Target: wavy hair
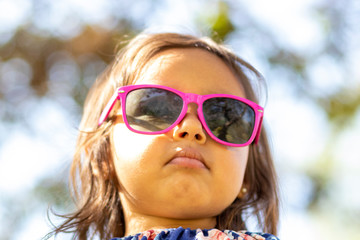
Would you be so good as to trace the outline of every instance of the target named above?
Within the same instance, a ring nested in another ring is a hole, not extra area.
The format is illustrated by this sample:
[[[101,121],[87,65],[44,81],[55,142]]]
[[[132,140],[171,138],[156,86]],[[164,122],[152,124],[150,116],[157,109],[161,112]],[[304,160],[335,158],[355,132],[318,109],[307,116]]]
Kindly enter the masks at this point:
[[[57,234],[63,232],[74,232],[73,238],[82,240],[95,238],[106,239],[125,236],[125,223],[119,193],[119,183],[114,170],[110,140],[111,132],[115,118],[114,113],[110,114],[106,122],[99,127],[97,123],[100,115],[106,104],[117,87],[132,84],[141,74],[148,61],[159,52],[169,49],[199,48],[209,52],[220,58],[234,73],[244,88],[248,99],[258,102],[254,87],[247,73],[254,74],[258,82],[264,81],[261,74],[251,65],[238,57],[225,47],[207,38],[198,38],[193,36],[173,33],[160,33],[156,34],[142,34],[136,37],[120,50],[113,61],[96,80],[89,92],[86,99],[74,156],[70,172],[70,186],[72,195],[77,207],[73,213],[61,216],[65,218],[64,222],[55,228],[51,234]],[[238,230],[245,229],[250,217],[255,216],[259,227],[265,232],[276,234],[279,215],[279,207],[277,183],[277,179],[266,133],[264,126],[257,146],[251,143],[247,168],[245,172],[244,183],[248,190],[244,198],[236,200],[218,216],[216,228]]]

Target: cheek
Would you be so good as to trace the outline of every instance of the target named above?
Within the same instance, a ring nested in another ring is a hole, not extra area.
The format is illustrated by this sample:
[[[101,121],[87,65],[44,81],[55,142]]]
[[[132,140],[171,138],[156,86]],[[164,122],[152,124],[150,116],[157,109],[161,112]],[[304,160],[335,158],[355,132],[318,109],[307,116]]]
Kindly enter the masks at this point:
[[[235,163],[236,167],[234,167],[234,170],[235,174],[239,179],[242,184],[244,178],[246,167],[248,161],[249,151],[249,147],[247,146],[248,147],[243,147],[229,150],[230,153],[232,157],[233,161],[237,162]]]
[[[157,151],[153,151],[156,140],[158,136],[152,135],[147,135],[139,134],[129,131],[125,125],[126,124],[116,124],[114,127],[112,137],[112,145],[113,151],[112,151],[116,173],[121,184],[127,184],[136,183],[135,175],[136,176],[140,175],[143,167],[154,163],[148,163],[153,159],[158,159]]]
[[[247,145],[246,147],[234,148],[230,148],[228,151],[228,152],[230,156],[229,157],[236,167],[235,169],[234,167],[234,171],[236,171],[239,176],[239,177],[243,178],[244,177],[245,169],[247,164],[249,153],[249,148]]]
[[[135,133],[131,131],[123,124],[116,124],[113,129],[112,142],[112,146],[114,150],[114,156],[117,161],[124,162],[136,162],[140,157],[147,147],[153,142],[152,135],[144,135]]]
[[[221,171],[220,175],[222,180],[222,186],[225,186],[227,192],[232,199],[235,199],[238,194],[239,194],[243,181],[248,158],[249,149],[247,146],[242,148],[229,148],[218,167]]]
[[[117,177],[122,189],[128,192],[135,192],[142,189],[145,184],[155,184],[153,177],[158,174],[166,158],[166,154],[160,149],[167,149],[168,136],[164,135],[148,135],[135,133],[131,131],[122,123],[119,123],[114,126],[111,138],[112,142],[111,141],[114,165]]]

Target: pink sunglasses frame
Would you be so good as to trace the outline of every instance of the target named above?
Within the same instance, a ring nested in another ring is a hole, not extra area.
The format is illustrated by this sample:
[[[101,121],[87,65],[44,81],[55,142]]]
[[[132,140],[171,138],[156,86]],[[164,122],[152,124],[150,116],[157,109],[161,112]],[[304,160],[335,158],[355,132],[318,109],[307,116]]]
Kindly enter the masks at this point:
[[[203,127],[209,136],[217,142],[228,146],[237,147],[241,147],[246,146],[250,144],[254,141],[257,145],[260,135],[262,122],[264,109],[257,104],[247,99],[232,95],[224,94],[218,94],[200,95],[192,93],[184,93],[175,89],[168,87],[160,85],[150,85],[146,84],[144,85],[131,85],[119,87],[112,96],[103,111],[100,117],[98,122],[98,126],[102,125],[102,124],[107,118],[114,106],[118,99],[120,100],[122,111],[123,119],[128,129],[132,131],[137,133],[150,135],[166,133],[181,122],[185,116],[187,112],[188,108],[188,104],[193,102],[198,105],[197,111],[198,117]],[[183,100],[183,105],[182,110],[178,118],[172,125],[165,129],[161,131],[153,132],[145,132],[133,129],[129,124],[127,120],[125,107],[126,105],[126,97],[128,93],[134,90],[143,88],[154,88],[163,89],[174,93],[180,96]],[[254,128],[251,136],[249,140],[245,143],[241,144],[229,143],[219,139],[213,134],[207,125],[203,115],[202,107],[204,101],[210,98],[214,98],[215,97],[224,97],[238,100],[246,104],[251,107],[254,111],[255,115],[255,119]]]

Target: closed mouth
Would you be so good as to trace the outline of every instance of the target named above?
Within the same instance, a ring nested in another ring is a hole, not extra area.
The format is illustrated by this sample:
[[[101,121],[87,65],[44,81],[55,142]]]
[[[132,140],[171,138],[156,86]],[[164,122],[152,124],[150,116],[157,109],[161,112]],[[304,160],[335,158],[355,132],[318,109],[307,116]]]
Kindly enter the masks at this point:
[[[168,163],[168,164],[172,164],[177,165],[188,168],[204,168],[209,169],[204,159],[200,153],[194,149],[190,148],[186,148],[179,151],[172,157]]]

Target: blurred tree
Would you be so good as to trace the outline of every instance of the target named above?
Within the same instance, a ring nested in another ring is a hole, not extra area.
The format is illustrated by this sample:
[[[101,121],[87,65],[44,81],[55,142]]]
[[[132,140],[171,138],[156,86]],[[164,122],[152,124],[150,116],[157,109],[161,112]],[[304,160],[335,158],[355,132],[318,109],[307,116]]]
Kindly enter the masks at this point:
[[[85,26],[83,30],[78,35],[73,38],[65,40],[52,36],[40,36],[26,28],[19,28],[12,38],[5,44],[0,47],[0,55],[3,62],[10,64],[9,70],[5,69],[0,77],[0,83],[2,87],[0,89],[0,99],[3,103],[20,104],[24,103],[28,98],[41,97],[54,94],[53,90],[49,92],[49,84],[54,79],[51,79],[53,68],[56,64],[63,63],[67,61],[71,61],[80,73],[71,85],[71,90],[68,85],[62,89],[56,89],[56,91],[65,91],[61,94],[71,95],[80,106],[87,91],[84,76],[89,65],[93,65],[94,61],[103,62],[103,67],[112,60],[115,48],[118,43],[118,39],[125,35],[131,34],[131,27],[129,22],[125,25],[124,21],[120,21],[122,25],[116,28],[116,31],[107,30],[98,26]],[[5,107],[0,109],[0,116],[2,120],[21,121],[21,116],[10,107]],[[18,64],[14,59],[21,59],[30,69],[29,73],[23,72],[22,64]],[[97,69],[97,71],[92,73],[92,78],[95,79],[97,74],[103,69]],[[19,99],[19,90],[24,90],[27,94],[22,94]],[[27,80],[21,73],[29,75]],[[67,75],[58,71],[58,74]],[[56,57],[56,53],[62,53]],[[62,79],[66,82],[70,79]]]

